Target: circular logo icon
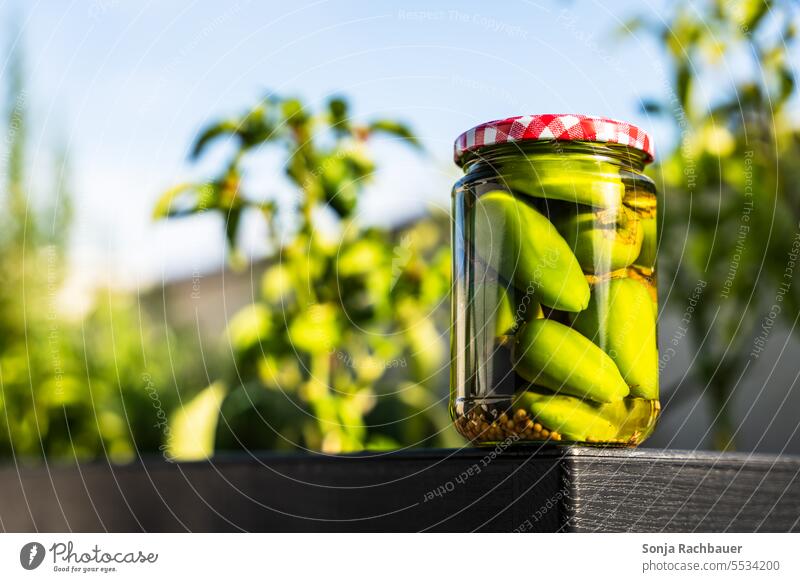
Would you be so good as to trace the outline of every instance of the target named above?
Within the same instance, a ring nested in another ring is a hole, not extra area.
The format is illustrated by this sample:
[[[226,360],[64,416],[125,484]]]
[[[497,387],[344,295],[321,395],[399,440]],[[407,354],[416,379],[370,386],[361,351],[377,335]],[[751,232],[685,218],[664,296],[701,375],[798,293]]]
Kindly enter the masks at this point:
[[[37,542],[29,542],[23,546],[20,552],[20,562],[23,568],[27,570],[32,570],[41,565],[45,557],[45,549],[43,545]]]

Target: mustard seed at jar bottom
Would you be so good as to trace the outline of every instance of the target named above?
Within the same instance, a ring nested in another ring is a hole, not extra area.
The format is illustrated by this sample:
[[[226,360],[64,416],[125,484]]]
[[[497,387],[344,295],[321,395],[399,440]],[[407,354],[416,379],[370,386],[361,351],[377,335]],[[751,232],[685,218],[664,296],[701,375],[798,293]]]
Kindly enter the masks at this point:
[[[642,130],[623,122],[578,115],[534,115],[485,123],[461,135],[456,142],[456,161],[466,173],[453,189],[453,262],[451,412],[458,431],[475,444],[510,442],[598,444],[636,446],[652,432],[659,412],[658,380],[656,254],[658,244],[655,184],[642,173],[645,165],[653,160],[652,142]]]

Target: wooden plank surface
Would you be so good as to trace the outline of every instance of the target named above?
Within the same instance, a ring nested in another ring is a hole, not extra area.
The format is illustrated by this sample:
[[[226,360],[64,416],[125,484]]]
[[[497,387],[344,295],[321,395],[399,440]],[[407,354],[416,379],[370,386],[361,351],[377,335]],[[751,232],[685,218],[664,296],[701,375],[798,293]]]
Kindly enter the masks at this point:
[[[677,451],[583,449],[571,455],[568,467],[574,512],[569,518],[569,528],[574,531],[596,531],[701,532],[800,531],[800,459],[793,457]]]
[[[343,456],[255,455],[225,456],[201,463],[168,463],[156,458],[121,466],[96,463],[65,467],[0,468],[0,528],[4,531],[693,531],[798,531],[800,527],[800,459],[793,457],[768,457],[674,451],[568,448],[480,449],[421,451]]]

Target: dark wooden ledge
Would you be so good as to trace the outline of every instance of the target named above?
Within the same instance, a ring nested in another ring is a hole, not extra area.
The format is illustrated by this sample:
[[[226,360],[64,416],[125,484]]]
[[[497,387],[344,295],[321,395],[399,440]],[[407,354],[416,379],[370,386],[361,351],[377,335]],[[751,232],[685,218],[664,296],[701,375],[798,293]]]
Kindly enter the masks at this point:
[[[519,449],[478,449],[417,451],[343,456],[242,454],[196,463],[169,463],[159,459],[147,459],[121,467],[94,462],[76,466],[3,467],[0,471],[0,528],[4,531],[433,531],[757,531],[800,531],[800,457],[792,457],[637,449],[545,448],[534,451]]]

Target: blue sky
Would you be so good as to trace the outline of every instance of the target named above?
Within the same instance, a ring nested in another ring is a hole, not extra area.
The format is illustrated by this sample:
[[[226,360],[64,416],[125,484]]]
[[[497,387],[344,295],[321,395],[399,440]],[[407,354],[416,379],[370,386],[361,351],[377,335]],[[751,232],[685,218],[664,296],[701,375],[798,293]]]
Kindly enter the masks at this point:
[[[69,145],[76,202],[75,262],[79,269],[96,277],[141,286],[158,279],[217,268],[223,263],[221,226],[211,217],[154,225],[148,218],[157,193],[179,180],[213,170],[214,159],[202,168],[189,165],[185,155],[199,127],[217,116],[238,112],[268,91],[297,95],[316,105],[334,92],[350,96],[357,118],[396,117],[412,124],[431,154],[427,159],[385,143],[377,148],[383,170],[363,205],[364,220],[385,223],[414,215],[429,205],[448,206],[450,184],[459,175],[451,160],[452,142],[460,132],[481,121],[525,113],[564,111],[604,115],[636,122],[652,132],[657,144],[669,141],[668,128],[641,114],[639,100],[663,93],[663,77],[655,63],[662,62],[658,47],[645,39],[618,42],[612,31],[637,11],[655,11],[648,2],[615,1],[612,9],[590,0],[568,3],[515,1],[500,3],[474,2],[404,2],[401,9],[392,3],[321,0],[285,2],[202,2],[180,3],[103,0],[65,2],[49,1],[0,3],[4,22],[16,11],[25,53],[31,99],[33,164],[45,164],[48,146],[60,141]],[[262,191],[286,196],[276,157],[266,157],[257,168],[257,184]],[[257,251],[261,226],[255,218],[248,224],[247,237]]]

